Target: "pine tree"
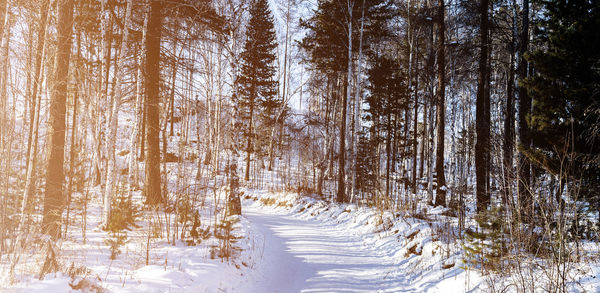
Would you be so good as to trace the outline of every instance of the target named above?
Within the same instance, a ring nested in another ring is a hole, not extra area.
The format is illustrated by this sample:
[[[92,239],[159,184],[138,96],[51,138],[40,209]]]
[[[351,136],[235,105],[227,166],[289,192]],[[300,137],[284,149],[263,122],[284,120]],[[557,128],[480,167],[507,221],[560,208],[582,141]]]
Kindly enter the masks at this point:
[[[250,11],[250,19],[247,25],[246,37],[247,37],[241,57],[241,74],[238,81],[240,88],[240,96],[236,98],[238,112],[245,122],[243,129],[246,140],[246,160],[245,181],[249,180],[250,157],[256,148],[253,144],[256,140],[255,117],[262,108],[267,117],[273,117],[275,109],[279,108],[281,102],[277,97],[277,82],[274,78],[275,72],[275,50],[277,46],[273,16],[266,0],[257,0],[252,3]]]
[[[575,1],[544,2],[546,14],[536,36],[543,44],[542,48],[531,53],[527,57],[534,69],[535,74],[526,79],[522,83],[533,100],[531,114],[527,117],[531,132],[532,148],[524,145],[520,148],[531,161],[553,175],[568,175],[570,179],[579,182],[580,191],[579,196],[584,197],[598,205],[598,186],[600,186],[599,140],[600,118],[599,104],[600,82],[600,50],[600,29],[600,2],[579,0]]]
[[[490,127],[489,90],[489,70],[488,66],[489,34],[488,14],[489,4],[489,0],[482,0],[479,7],[480,25],[480,51],[478,75],[476,105],[476,127],[477,139],[475,149],[476,183],[477,213],[480,213],[488,209],[490,202],[490,196],[488,188],[489,164]]]
[[[377,144],[381,143],[385,143],[384,149],[386,154],[385,165],[385,176],[386,180],[385,189],[385,194],[389,199],[391,196],[390,192],[391,174],[394,160],[393,141],[397,139],[395,130],[398,120],[403,118],[402,112],[407,109],[409,100],[406,90],[406,78],[402,73],[397,62],[392,58],[385,56],[379,56],[374,61],[374,65],[368,72],[369,76],[368,80],[370,93],[366,101],[369,106],[367,112],[367,120],[370,120],[373,134],[371,139],[376,145],[372,147],[377,150]]]
[[[356,54],[370,55],[370,52],[362,53],[362,49],[371,49],[368,44],[378,42],[391,34],[387,23],[393,16],[394,10],[391,4],[384,0],[347,1],[341,2],[326,0],[319,0],[317,9],[312,17],[305,21],[300,20],[300,25],[308,30],[300,45],[308,54],[308,59],[317,71],[337,81],[335,88],[335,96],[340,98],[341,112],[341,117],[339,117],[339,137],[337,193],[336,200],[341,203],[351,199],[346,196],[346,169],[347,151],[351,151],[352,139],[345,140],[352,128],[351,122],[352,114],[348,111],[351,106],[352,83],[353,75],[352,64]],[[348,172],[352,173],[357,172],[350,167]],[[353,174],[347,174],[351,178]],[[348,158],[352,159],[351,153]]]
[[[150,0],[150,9],[145,43],[146,49],[146,70],[145,74],[146,100],[145,110],[146,114],[146,135],[147,145],[145,179],[145,194],[147,202],[152,205],[156,205],[163,202],[164,198],[161,194],[160,155],[159,140],[159,132],[160,128],[159,117],[159,111],[160,91],[159,87],[160,77],[160,51],[161,29],[162,18],[161,7],[161,1],[155,0]]]
[[[69,72],[69,64],[71,51],[73,16],[73,0],[59,0],[58,26],[57,30],[58,34],[57,53],[55,60],[55,67],[53,75],[54,81],[51,94],[50,107],[48,150],[48,162],[46,176],[46,187],[44,201],[44,210],[42,227],[42,231],[54,239],[58,239],[60,236],[62,211],[65,203],[65,198],[63,192],[64,170],[63,166],[64,162],[65,129],[67,88]]]

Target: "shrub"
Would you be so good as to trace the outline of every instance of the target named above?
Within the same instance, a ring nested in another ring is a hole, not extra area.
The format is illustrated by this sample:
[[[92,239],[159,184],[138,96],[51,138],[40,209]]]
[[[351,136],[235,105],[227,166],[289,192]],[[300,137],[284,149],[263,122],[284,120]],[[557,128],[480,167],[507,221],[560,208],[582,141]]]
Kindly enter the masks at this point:
[[[463,245],[465,256],[464,263],[468,266],[477,268],[484,270],[498,271],[502,270],[502,257],[506,255],[507,249],[504,227],[504,223],[499,209],[496,208],[480,214],[474,217],[479,227],[475,230],[468,228],[465,233],[465,241]]]

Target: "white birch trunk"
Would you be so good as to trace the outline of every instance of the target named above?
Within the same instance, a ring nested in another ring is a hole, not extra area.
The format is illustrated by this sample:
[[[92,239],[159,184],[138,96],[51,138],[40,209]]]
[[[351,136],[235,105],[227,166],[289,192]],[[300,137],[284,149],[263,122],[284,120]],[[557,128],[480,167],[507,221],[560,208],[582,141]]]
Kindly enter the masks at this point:
[[[357,64],[357,86],[355,96],[355,120],[353,140],[352,164],[352,168],[351,195],[350,202],[353,202],[356,191],[356,181],[358,168],[357,159],[358,145],[359,137],[358,133],[360,129],[361,121],[361,88],[362,84],[361,73],[362,51],[362,47],[364,26],[365,4],[365,0],[363,0],[361,20],[360,34],[359,39],[359,48]]]
[[[114,95],[112,99],[111,112],[109,124],[110,128],[109,129],[107,151],[108,164],[106,186],[104,196],[103,219],[103,226],[108,229],[108,222],[111,210],[111,202],[116,190],[117,170],[117,165],[115,152],[118,127],[118,115],[120,106],[121,98],[124,92],[121,84],[125,74],[124,69],[124,64],[127,51],[127,45],[129,33],[129,29],[131,25],[131,20],[132,0],[128,0],[124,22],[123,35],[121,43],[120,53],[115,64],[115,72],[116,74],[114,88]]]
[[[137,159],[137,149],[138,145],[141,125],[144,123],[143,118],[143,110],[142,87],[143,76],[142,69],[145,53],[145,42],[141,42],[141,49],[138,56],[136,88],[135,114],[136,118],[136,122],[130,140],[128,162],[128,171],[129,175],[128,178],[129,192],[128,196],[131,197],[131,191],[138,186],[139,178],[139,172]],[[148,10],[145,5],[143,33],[142,40],[146,40],[146,35],[148,19]]]

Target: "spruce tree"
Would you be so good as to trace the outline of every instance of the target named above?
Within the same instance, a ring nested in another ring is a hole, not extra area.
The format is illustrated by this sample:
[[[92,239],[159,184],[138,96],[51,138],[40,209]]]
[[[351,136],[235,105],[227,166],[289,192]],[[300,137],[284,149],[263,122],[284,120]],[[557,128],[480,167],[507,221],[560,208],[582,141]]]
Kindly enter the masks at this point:
[[[275,51],[277,47],[273,16],[266,0],[256,0],[251,4],[250,13],[250,18],[246,28],[246,39],[241,57],[241,74],[239,78],[240,96],[236,98],[238,112],[245,123],[243,129],[246,140],[246,162],[245,181],[249,180],[250,157],[256,148],[252,145],[255,140],[255,116],[259,110],[264,109],[266,113],[274,113],[280,102],[277,97],[278,82],[274,79],[275,69]]]

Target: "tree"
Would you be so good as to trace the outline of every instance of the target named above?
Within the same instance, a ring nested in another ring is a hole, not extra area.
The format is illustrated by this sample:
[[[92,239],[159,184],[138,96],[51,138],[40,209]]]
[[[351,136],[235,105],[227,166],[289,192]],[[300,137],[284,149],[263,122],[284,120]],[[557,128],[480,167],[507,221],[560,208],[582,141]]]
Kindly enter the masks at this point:
[[[531,111],[531,99],[524,86],[519,86],[518,94],[519,96],[519,144],[527,148],[531,146],[530,127],[527,121]],[[528,51],[529,37],[529,0],[523,0],[522,15],[522,26],[520,34],[519,50],[518,79],[522,80],[526,79],[528,75],[528,63],[524,55]],[[520,206],[522,207],[522,214],[525,215],[530,211],[532,202],[531,195],[528,189],[530,185],[530,163],[522,152],[519,157],[519,180],[518,185]]]
[[[378,145],[383,142],[386,155],[385,162],[385,192],[386,198],[391,198],[391,178],[390,178],[394,160],[393,143],[397,134],[394,127],[401,116],[402,111],[407,109],[408,105],[408,96],[406,92],[406,80],[401,71],[397,63],[394,59],[387,56],[378,56],[374,61],[374,65],[369,71],[369,90],[370,94],[366,101],[369,106],[367,111],[367,120],[371,122],[372,134],[371,140],[374,144],[371,149],[378,149]]]
[[[58,24],[57,31],[58,35],[57,50],[53,75],[53,83],[50,101],[50,106],[48,149],[48,160],[46,176],[46,187],[44,199],[44,209],[42,225],[42,231],[54,239],[60,238],[61,222],[62,211],[65,203],[63,191],[64,171],[63,165],[64,161],[65,129],[67,87],[69,74],[69,65],[71,49],[73,16],[73,0],[60,0],[58,3]]]
[[[39,110],[38,93],[41,87],[42,61],[44,48],[46,40],[46,31],[48,15],[49,1],[43,0],[40,6],[40,16],[37,33],[37,38],[35,54],[34,69],[32,75],[33,82],[27,92],[31,107],[30,110],[29,131],[26,158],[26,180],[21,208],[21,212],[24,216],[31,197],[35,189],[35,171],[37,164],[38,134],[39,127]],[[19,231],[21,231],[25,221],[25,217],[21,218]]]
[[[600,29],[600,2],[579,0],[575,1],[544,2],[545,19],[540,25],[537,36],[542,43],[541,48],[526,55],[527,59],[534,68],[534,74],[522,81],[522,85],[533,101],[531,114],[526,117],[531,131],[532,146],[521,145],[520,149],[536,166],[561,179],[561,187],[568,181],[574,184],[567,189],[579,191],[575,194],[565,194],[569,196],[577,196],[594,204],[597,210],[600,205],[598,190],[600,183],[600,147],[598,143],[600,138],[600,70],[597,65],[600,64]],[[560,189],[556,195],[557,202],[562,204],[561,195],[564,191]]]
[[[488,36],[488,8],[489,4],[488,0],[481,0],[479,9],[480,23],[480,50],[478,74],[477,85],[476,110],[476,131],[477,139],[475,147],[476,183],[477,212],[480,213],[484,211],[489,207],[490,201],[490,195],[488,189],[488,184],[489,164],[488,159],[490,132],[489,98],[488,59],[488,47],[489,43]]]
[[[160,51],[162,16],[161,12],[162,2],[158,0],[150,0],[150,9],[145,42],[146,42],[146,70],[145,74],[146,98],[145,110],[146,114],[146,138],[147,146],[145,160],[146,158],[145,175],[145,194],[147,203],[151,205],[157,205],[164,202],[164,198],[161,193],[160,155],[159,140],[160,123],[159,119],[160,83]]]
[[[437,107],[437,134],[436,157],[436,171],[437,181],[435,205],[446,206],[446,186],[444,170],[444,149],[445,127],[445,43],[445,37],[444,0],[438,0],[438,11],[437,15],[438,19],[438,30],[437,67],[437,77],[438,81],[436,105]]]
[[[250,157],[256,148],[253,144],[253,140],[255,135],[255,116],[260,107],[267,112],[267,117],[273,117],[274,111],[279,108],[280,102],[276,96],[278,87],[277,82],[274,78],[275,70],[275,50],[277,47],[273,16],[266,0],[257,0],[252,3],[250,10],[250,18],[247,26],[246,37],[247,37],[241,57],[241,73],[239,77],[240,95],[237,99],[237,106],[245,121],[244,130],[246,138],[246,161],[245,180],[249,181]]]
[[[109,129],[107,150],[108,154],[108,166],[104,200],[103,219],[104,228],[108,229],[109,221],[111,210],[111,205],[116,193],[117,175],[117,168],[116,145],[118,126],[119,124],[118,119],[121,103],[124,93],[124,88],[123,81],[125,77],[125,59],[127,55],[129,33],[131,22],[132,7],[133,5],[132,0],[127,0],[126,11],[124,17],[123,36],[121,40],[121,46],[119,56],[116,61],[115,68],[116,73],[115,80],[115,84],[113,84],[113,90],[111,112],[109,123]]]
[[[339,140],[337,186],[337,202],[344,202],[348,200],[346,193],[346,175],[352,179],[354,174],[346,174],[346,172],[355,173],[355,168],[347,169],[346,158],[357,160],[355,156],[347,156],[346,152],[354,145],[349,132],[352,120],[350,109],[352,98],[353,63],[355,54],[363,55],[361,47],[368,50],[370,42],[376,42],[389,35],[389,29],[387,23],[391,18],[393,10],[387,1],[375,0],[366,0],[360,5],[356,5],[360,2],[351,1],[341,2],[324,0],[318,2],[318,7],[313,16],[305,21],[301,20],[300,25],[308,31],[301,43],[301,47],[308,53],[308,60],[316,71],[331,77],[334,96],[340,98],[339,103],[341,114],[339,118]],[[354,130],[355,135],[358,130]]]
[[[503,198],[504,204],[508,204],[512,195],[512,188],[511,188],[514,177],[513,164],[513,157],[515,145],[515,97],[514,93],[515,75],[515,58],[517,46],[516,44],[518,36],[517,15],[517,5],[516,0],[512,0],[511,4],[512,8],[512,12],[510,22],[511,37],[507,47],[509,56],[507,73],[506,88],[506,101],[504,127],[503,146],[503,157],[504,179]]]

